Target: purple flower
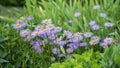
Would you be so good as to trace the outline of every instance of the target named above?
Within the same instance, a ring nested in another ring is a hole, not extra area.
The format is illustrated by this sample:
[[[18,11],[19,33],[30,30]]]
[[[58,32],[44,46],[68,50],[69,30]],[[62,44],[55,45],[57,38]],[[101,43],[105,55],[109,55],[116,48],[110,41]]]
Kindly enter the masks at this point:
[[[16,22],[16,24],[20,24],[24,22],[24,20],[20,19],[19,18]]]
[[[90,45],[94,45],[99,43],[99,41],[95,39],[90,41]]]
[[[53,34],[48,37],[52,40],[53,40],[57,37],[55,36],[57,35]]]
[[[104,48],[109,45],[107,45],[107,44],[103,42],[104,43],[100,43],[100,46]]]
[[[69,19],[68,24],[71,24],[72,22],[72,20],[70,20]]]
[[[35,27],[35,31],[36,29],[38,31],[44,29],[42,28],[44,27],[39,25]]]
[[[58,57],[61,57],[59,58],[66,56],[63,54],[59,54]]]
[[[42,48],[38,45],[34,45],[33,47],[38,53],[42,53],[43,52],[43,48]]]
[[[22,37],[24,37],[29,36],[27,35],[31,32],[27,29],[26,30],[22,30],[20,33],[21,38]]]
[[[86,42],[82,42],[81,44],[80,42],[80,46],[87,46],[87,43]]]
[[[33,16],[28,16],[27,20],[29,21],[34,19]]]
[[[93,40],[98,40],[99,42],[100,38],[101,37],[96,36],[93,36],[92,39]]]
[[[51,24],[52,23],[51,19],[44,19],[46,20],[42,20],[42,23],[46,25]]]
[[[100,9],[100,6],[98,5],[96,5],[92,8],[95,10]]]
[[[25,28],[28,24],[24,23],[22,23],[21,26],[21,28]]]
[[[18,23],[17,23],[13,25],[13,28],[16,29],[21,29],[22,27],[22,25]]]
[[[70,56],[72,55],[68,55],[64,57],[67,59],[72,57]]]
[[[108,45],[112,43],[113,39],[114,38],[105,38],[104,41],[107,45],[108,43]]]
[[[46,27],[46,29],[51,30],[56,27],[52,24],[48,24]]]
[[[62,30],[62,28],[60,27],[55,27],[55,31],[57,32],[61,32]]]
[[[100,13],[100,17],[106,18],[107,15],[104,13]]]
[[[53,54],[60,54],[60,49],[58,48],[53,48],[52,50]]]
[[[110,22],[107,22],[103,25],[107,27],[112,27],[114,24]]]
[[[91,26],[96,25],[96,22],[94,21],[90,21],[89,24]]]
[[[74,17],[79,17],[81,15],[80,12],[75,12]]]
[[[31,35],[32,39],[33,38],[39,35],[40,34],[39,31],[33,31]]]
[[[92,28],[94,30],[99,30],[100,29],[99,25],[93,25]]]
[[[69,46],[69,48],[76,49],[78,48],[78,44],[76,43],[71,43],[66,46]]]
[[[86,32],[85,34],[84,32],[84,36],[87,38],[92,36],[94,34],[90,32]]]
[[[67,50],[66,48],[66,52],[69,54],[73,52],[73,49],[72,48],[68,48]]]
[[[51,61],[55,61],[56,58],[55,57],[51,57]]]

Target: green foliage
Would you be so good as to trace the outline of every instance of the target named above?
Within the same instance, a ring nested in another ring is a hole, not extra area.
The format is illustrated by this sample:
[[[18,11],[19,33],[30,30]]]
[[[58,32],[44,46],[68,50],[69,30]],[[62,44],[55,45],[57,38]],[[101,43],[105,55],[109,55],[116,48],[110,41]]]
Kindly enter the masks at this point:
[[[99,56],[101,56],[99,52],[95,52],[94,54],[93,50],[90,50],[85,52],[81,55],[77,54],[73,54],[72,58],[69,58],[64,61],[65,62],[59,63],[54,63],[48,68],[101,68],[101,66],[99,62],[102,57]]]

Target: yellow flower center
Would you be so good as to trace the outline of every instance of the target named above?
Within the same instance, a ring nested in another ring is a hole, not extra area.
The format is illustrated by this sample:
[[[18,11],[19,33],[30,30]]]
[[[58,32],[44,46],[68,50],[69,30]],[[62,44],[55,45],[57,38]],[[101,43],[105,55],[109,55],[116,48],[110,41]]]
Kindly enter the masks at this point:
[[[48,22],[48,20],[45,20],[45,22]]]
[[[25,31],[22,33],[26,35],[28,33]]]
[[[46,32],[48,30],[44,29],[43,32]]]
[[[37,35],[38,35],[38,32],[37,31],[33,32]]]
[[[16,26],[20,26],[20,24],[16,24]]]

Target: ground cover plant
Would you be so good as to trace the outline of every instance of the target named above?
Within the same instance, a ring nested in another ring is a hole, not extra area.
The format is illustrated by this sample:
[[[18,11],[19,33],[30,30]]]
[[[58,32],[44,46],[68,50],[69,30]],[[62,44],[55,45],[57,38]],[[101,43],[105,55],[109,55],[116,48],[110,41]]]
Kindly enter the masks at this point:
[[[119,54],[120,32],[120,28],[119,21],[120,23],[119,9],[120,1],[118,0],[97,0],[99,1],[93,0],[73,0],[75,1],[69,0],[54,0],[56,1],[51,0],[47,1],[43,0],[37,3],[37,0],[26,0],[25,12],[21,15],[17,16],[16,18],[12,18],[0,16],[1,20],[0,27],[1,34],[0,43],[1,50],[0,51],[0,64],[1,68],[9,68],[7,67],[16,68],[28,68],[26,67],[34,68],[48,68],[51,64],[50,68],[54,68],[58,65],[58,68],[100,68],[102,67],[107,68],[114,68],[119,67]],[[17,19],[16,21],[14,20]],[[53,63],[56,62],[58,63]],[[62,62],[64,63],[59,63]]]

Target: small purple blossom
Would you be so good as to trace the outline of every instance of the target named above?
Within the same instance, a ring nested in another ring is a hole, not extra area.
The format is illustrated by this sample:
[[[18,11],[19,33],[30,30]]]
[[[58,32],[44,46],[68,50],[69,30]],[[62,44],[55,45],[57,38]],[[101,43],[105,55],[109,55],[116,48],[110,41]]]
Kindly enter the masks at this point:
[[[102,42],[101,44],[100,42],[100,46],[104,48],[109,45],[105,44],[107,43]]]
[[[104,42],[109,45],[110,44],[113,42],[113,38],[106,38],[105,37]]]
[[[104,13],[100,13],[100,17],[106,18],[107,15]]]
[[[55,57],[51,57],[51,61],[55,61],[57,59]]]
[[[16,29],[21,29],[22,27],[22,25],[18,23],[17,23],[13,25],[13,28]]]
[[[58,57],[61,57],[59,58],[66,56],[63,54],[59,54]]]
[[[73,52],[73,49],[72,48],[68,48],[67,50],[66,48],[66,52],[69,54]]]
[[[70,20],[69,19],[68,24],[71,24],[72,22],[72,20]]]
[[[92,8],[95,10],[100,9],[100,5],[96,5]]]
[[[90,41],[90,45],[94,45],[99,43],[99,41],[95,39]]]
[[[34,19],[33,16],[28,16],[27,20],[29,21]]]
[[[90,32],[86,32],[85,34],[84,32],[84,36],[87,38],[92,36],[94,34]]]
[[[91,26],[96,25],[96,22],[94,21],[90,21],[89,24]]]
[[[103,25],[107,27],[112,27],[114,24],[110,22],[107,22]]]
[[[75,12],[74,17],[79,17],[81,15],[80,12]]]
[[[31,32],[27,29],[25,30],[20,31],[20,35],[21,37],[25,37],[29,35],[28,34]]]
[[[53,54],[60,54],[60,49],[58,48],[53,48],[52,50]]]
[[[55,27],[55,32],[61,32],[62,30],[62,28],[60,27]]]
[[[70,47],[68,48],[77,49],[78,48],[78,44],[76,43],[71,43],[66,45]]]
[[[93,35],[92,40],[96,40],[99,41],[100,39],[100,37],[98,36],[94,36]]]
[[[44,19],[46,20],[42,20],[42,23],[46,25],[51,24],[52,23],[51,19]]]
[[[87,46],[87,43],[86,42],[82,42],[81,44],[80,42],[80,46]]]
[[[99,25],[93,25],[92,28],[94,30],[99,30],[100,29]]]
[[[16,22],[16,24],[20,24],[24,22],[24,20],[20,19],[19,18]]]

